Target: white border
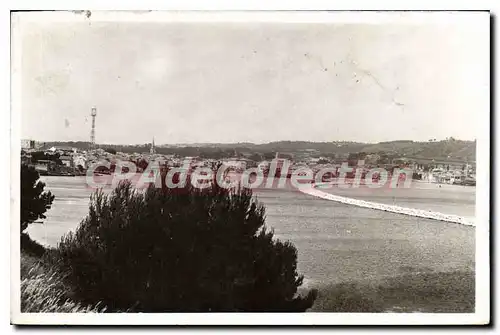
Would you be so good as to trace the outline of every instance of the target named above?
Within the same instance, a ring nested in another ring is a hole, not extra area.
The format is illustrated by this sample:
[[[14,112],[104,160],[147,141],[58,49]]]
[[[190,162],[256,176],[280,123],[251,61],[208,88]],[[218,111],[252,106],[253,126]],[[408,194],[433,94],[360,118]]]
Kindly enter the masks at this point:
[[[56,12],[50,13],[28,12],[22,13],[22,21],[27,22],[45,23],[62,22],[117,22],[152,22],[175,23],[179,22],[190,23],[220,22],[225,23],[272,23],[276,22],[283,23],[295,23],[362,24],[435,24],[445,25],[451,23],[456,23],[460,21],[469,22],[473,20],[481,21],[480,17],[484,17],[485,13],[479,12],[382,12],[366,11],[362,12],[342,11],[298,11],[294,12],[284,11],[154,11],[150,12],[142,11],[104,11],[94,10],[88,19],[83,13],[77,14],[70,12]]]
[[[201,0],[89,0],[68,2],[63,0],[47,0],[42,3],[37,0],[26,0],[22,2],[12,0],[13,5],[9,8],[20,10],[32,10],[36,9],[45,10],[72,10],[76,9],[107,10],[224,10],[308,10],[312,11],[323,10],[388,10],[488,10],[495,4],[495,0],[476,0],[472,7],[470,0],[415,0],[402,2],[398,0],[381,0],[376,3],[370,0],[338,0],[333,3],[329,0],[289,0],[284,3],[261,0],[248,1],[228,0],[214,0],[209,2]]]
[[[157,325],[174,324],[246,324],[250,325],[261,324],[317,325],[346,324],[352,325],[367,324],[379,325],[388,324],[482,324],[489,321],[489,232],[488,225],[481,225],[480,222],[489,222],[489,131],[489,116],[486,112],[477,114],[481,121],[478,133],[477,164],[477,191],[476,264],[476,314],[408,314],[302,313],[298,314],[266,313],[233,313],[229,314],[213,313],[191,314],[187,313],[169,314],[68,314],[63,316],[59,314],[19,314],[19,223],[19,182],[19,154],[20,145],[19,138],[20,121],[19,104],[21,100],[18,95],[13,95],[12,115],[11,154],[12,219],[11,240],[11,321],[15,323],[36,324],[103,324],[124,325],[147,324]],[[279,19],[288,22],[331,22],[338,16],[343,23],[350,19],[357,21],[360,17],[373,23],[379,23],[386,20],[396,23],[407,19],[413,23],[437,19],[446,21],[461,17],[465,19],[466,13],[455,13],[452,17],[447,13],[437,13],[430,15],[423,13],[404,13],[389,17],[384,13],[330,13],[326,12],[316,13],[307,12],[295,14],[293,18],[294,13],[194,13],[164,13],[142,14],[122,13],[118,16],[93,12],[92,20],[101,20],[132,18],[142,20],[149,16],[155,19],[186,20],[191,16],[210,21],[243,22],[250,20],[259,20],[259,22],[269,22]],[[198,4],[194,7],[182,1],[156,7],[162,9],[208,9],[208,5]],[[472,15],[478,19],[476,26],[489,36],[489,21],[484,19],[485,12]],[[70,17],[84,19],[83,15],[79,16],[67,13],[56,14],[52,13],[50,20],[57,19],[65,20]],[[87,1],[84,8],[118,8],[95,1]],[[150,4],[130,6],[130,1],[119,2],[121,8],[149,8]],[[336,7],[343,9],[374,9],[366,3],[360,7],[345,5]],[[471,2],[457,1],[455,8],[469,9]],[[14,93],[19,84],[19,78],[14,74],[12,78],[12,88]],[[435,2],[423,1],[433,9],[443,9]],[[59,8],[75,8],[75,5],[68,3]],[[410,9],[402,3],[397,3],[399,9]],[[51,4],[46,2],[35,6],[42,8]],[[233,5],[232,9],[241,9],[250,7]],[[21,51],[13,44],[13,55]],[[301,5],[294,9],[303,9],[312,7]],[[489,100],[489,92],[485,92],[485,99]],[[18,8],[34,8],[24,6],[20,3]],[[481,61],[489,62],[488,55]],[[13,57],[13,68],[17,66]]]
[[[20,142],[21,116],[21,104],[22,100],[21,93],[21,76],[19,75],[20,65],[21,46],[14,42],[18,33],[22,31],[14,29],[18,24],[11,16],[11,109],[11,139],[10,146],[11,158],[10,162],[11,182],[11,202],[11,225],[10,234],[11,256],[11,267],[10,271],[11,275],[11,321],[15,320],[17,313],[20,313],[20,237],[20,172],[20,155],[16,154],[21,150]]]
[[[170,313],[149,314],[145,313],[128,313],[124,314],[112,313],[108,314],[56,313],[23,313],[15,320],[22,323],[35,325],[44,324],[67,324],[80,325],[84,324],[117,325],[200,325],[337,325],[377,325],[398,324],[419,325],[423,324],[436,325],[452,325],[483,324],[487,319],[478,318],[477,313],[460,314],[454,313],[430,313],[426,314],[412,313],[403,313],[399,314],[393,313]]]

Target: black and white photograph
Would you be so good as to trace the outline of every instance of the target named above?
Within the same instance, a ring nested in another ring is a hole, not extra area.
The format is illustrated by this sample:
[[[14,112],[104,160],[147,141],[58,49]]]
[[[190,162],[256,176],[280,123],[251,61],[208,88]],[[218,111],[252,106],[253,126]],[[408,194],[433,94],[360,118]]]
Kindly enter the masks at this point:
[[[490,14],[486,12],[369,12],[327,11],[295,12],[111,11],[78,10],[11,12],[11,117],[12,121],[11,174],[11,323],[16,324],[231,324],[488,324],[490,316],[489,217]]]

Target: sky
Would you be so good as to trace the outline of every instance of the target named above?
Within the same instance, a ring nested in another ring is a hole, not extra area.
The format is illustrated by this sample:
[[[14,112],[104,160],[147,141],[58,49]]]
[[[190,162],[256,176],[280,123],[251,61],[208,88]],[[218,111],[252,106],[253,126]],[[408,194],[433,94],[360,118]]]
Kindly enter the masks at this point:
[[[15,27],[13,42],[21,50],[15,54],[21,79],[20,94],[12,95],[20,104],[22,138],[44,141],[89,141],[91,126],[91,107],[96,106],[96,143],[139,144],[151,142],[153,136],[156,144],[203,143],[266,142],[284,140],[377,142],[382,141],[443,139],[450,136],[460,139],[475,139],[477,134],[477,113],[488,113],[489,84],[488,45],[471,24],[457,23],[366,24],[362,23],[162,22],[106,21],[88,20],[49,22],[25,21]]]

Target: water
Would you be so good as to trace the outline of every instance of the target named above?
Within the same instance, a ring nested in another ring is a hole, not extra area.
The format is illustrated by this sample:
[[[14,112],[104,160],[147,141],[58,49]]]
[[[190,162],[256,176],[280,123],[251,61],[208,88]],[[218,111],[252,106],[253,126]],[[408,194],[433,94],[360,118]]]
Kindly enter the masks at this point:
[[[475,217],[475,209],[476,187],[455,185],[427,183],[425,182],[412,182],[409,188],[375,188],[371,189],[367,187],[351,188],[342,189],[337,187],[328,189],[320,188],[321,190],[338,195],[356,199],[418,209],[434,211],[442,213],[461,216],[473,221]]]
[[[267,226],[274,229],[276,237],[285,240],[289,240],[298,248],[298,271],[305,275],[307,285],[315,286],[326,283],[390,276],[411,271],[432,271],[469,270],[474,268],[475,236],[475,229],[471,227],[345,205],[317,198],[287,189],[256,190],[257,199],[265,205],[267,210]],[[43,177],[48,189],[55,195],[53,206],[47,213],[47,218],[44,224],[32,224],[28,231],[33,238],[46,245],[55,246],[59,241],[61,236],[70,230],[74,230],[87,212],[91,190],[86,188],[84,177]],[[406,196],[412,199],[420,197],[407,192]],[[368,197],[385,198],[377,195],[363,195]],[[419,201],[407,200],[414,204]],[[464,206],[458,202],[456,207]]]

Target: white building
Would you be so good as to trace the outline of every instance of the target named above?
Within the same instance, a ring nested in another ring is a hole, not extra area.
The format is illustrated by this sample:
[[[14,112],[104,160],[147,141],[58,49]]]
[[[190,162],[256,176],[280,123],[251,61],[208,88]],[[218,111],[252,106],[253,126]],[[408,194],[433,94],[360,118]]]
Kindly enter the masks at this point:
[[[21,142],[21,149],[34,149],[35,147],[35,141],[33,140],[26,139],[22,139]]]

